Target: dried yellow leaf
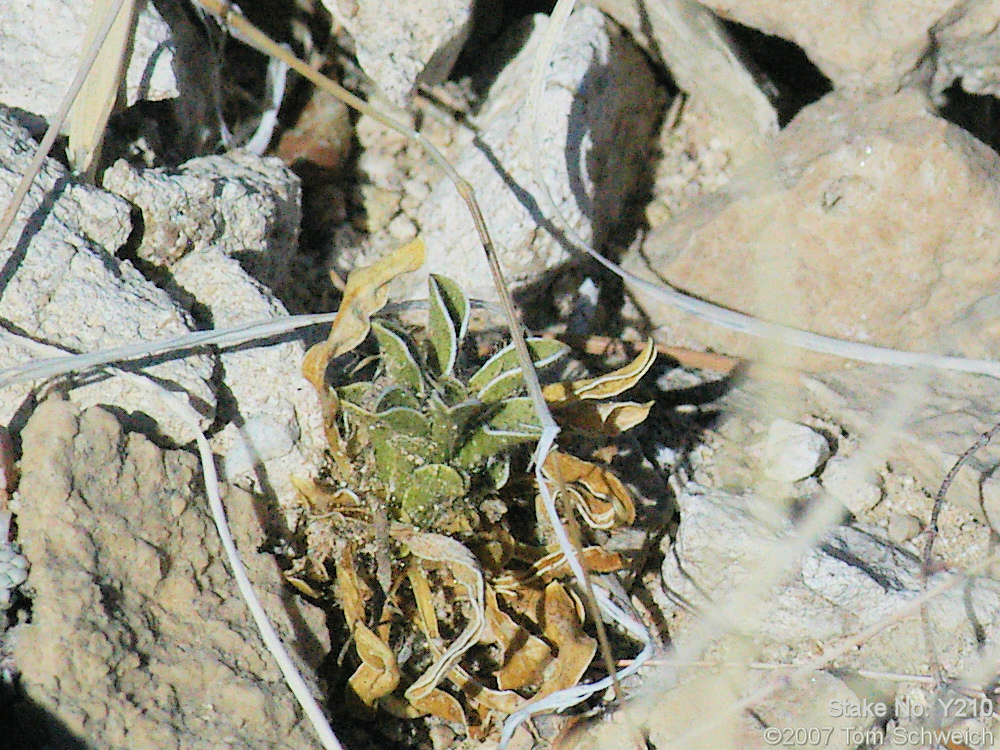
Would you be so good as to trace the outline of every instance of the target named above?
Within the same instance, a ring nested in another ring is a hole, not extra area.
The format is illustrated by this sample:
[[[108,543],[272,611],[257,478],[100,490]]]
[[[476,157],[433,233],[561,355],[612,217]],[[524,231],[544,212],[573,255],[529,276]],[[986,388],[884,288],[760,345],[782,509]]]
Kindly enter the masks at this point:
[[[324,386],[326,367],[330,359],[337,357],[357,347],[368,336],[371,316],[383,307],[388,299],[388,284],[401,274],[418,270],[424,263],[426,250],[423,240],[418,237],[370,266],[352,271],[348,277],[341,305],[333,322],[327,340],[311,347],[303,361],[303,374],[322,394],[326,390]]]
[[[610,529],[621,524],[629,525],[635,520],[635,507],[630,495],[622,482],[613,473],[594,464],[554,450],[547,458],[543,466],[543,474],[555,484],[556,476],[561,477],[571,494],[575,506],[589,526],[599,529]]]
[[[393,651],[378,636],[363,624],[357,624],[354,629],[354,640],[356,649],[362,663],[348,681],[350,687],[366,707],[372,708],[377,701],[395,690],[400,680],[400,673]]]
[[[503,665],[496,673],[498,687],[502,690],[515,690],[540,682],[544,668],[552,658],[552,651],[546,643],[530,633],[500,608],[496,593],[489,585],[486,589],[485,605],[487,622],[487,629],[483,636],[483,642],[496,644],[499,648],[499,660]]]
[[[644,404],[632,402],[619,402],[597,403],[590,401],[579,401],[560,408],[554,415],[561,427],[575,429],[607,437],[615,437],[644,421],[654,403],[651,401]]]
[[[545,400],[557,407],[586,399],[602,399],[616,396],[634,386],[649,369],[655,360],[656,354],[653,341],[649,340],[643,351],[629,364],[617,370],[598,377],[569,382],[552,383],[543,389]]]
[[[486,626],[484,603],[484,580],[477,561],[470,551],[459,542],[444,535],[417,531],[396,523],[389,532],[407,547],[409,553],[419,560],[445,565],[470,604],[471,611],[466,626],[456,639],[432,665],[405,691],[405,697],[412,703],[426,697],[457,664],[468,649],[479,641]]]
[[[466,717],[458,700],[453,696],[439,689],[434,689],[419,698],[409,698],[410,705],[421,715],[430,714],[446,721],[467,726]]]
[[[134,0],[125,0],[78,95],[69,112],[69,144],[67,153],[73,172],[90,174],[98,161],[107,123],[116,105],[124,93],[127,62],[132,49],[133,33],[140,5]],[[105,16],[110,10],[113,0],[96,0],[91,8],[83,49],[88,49],[99,31]]]
[[[344,615],[349,628],[353,632],[356,627],[365,625],[365,607],[360,583],[354,563],[354,552],[349,546],[345,546],[342,550],[336,565],[336,585]]]
[[[587,636],[582,627],[575,602],[561,583],[554,581],[546,586],[544,597],[544,635],[558,648],[558,655],[554,663],[546,672],[545,679],[535,698],[577,685],[593,659],[597,647],[596,640]]]

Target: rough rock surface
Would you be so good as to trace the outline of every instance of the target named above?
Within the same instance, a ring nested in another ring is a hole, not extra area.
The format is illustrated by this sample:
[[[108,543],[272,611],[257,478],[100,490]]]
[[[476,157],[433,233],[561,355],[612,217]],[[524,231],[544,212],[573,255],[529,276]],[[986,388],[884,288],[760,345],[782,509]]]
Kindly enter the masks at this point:
[[[997,238],[1000,234],[1000,157],[970,135],[934,114],[923,96],[911,90],[872,104],[856,104],[834,93],[804,109],[775,140],[773,154],[735,177],[731,186],[651,235],[642,247],[645,260],[632,256],[626,266],[654,280],[653,270],[673,285],[718,304],[822,334],[903,349],[991,358],[1000,356],[1000,323],[992,313],[1000,268]],[[668,326],[671,343],[713,347],[736,354],[759,350],[759,342],[707,325],[690,325],[691,320],[660,302],[643,302],[655,325]]]
[[[921,66],[932,57],[931,30],[940,23],[945,25],[959,5],[953,0],[852,0],[838,3],[833,13],[829,4],[803,0],[788,2],[780,0],[705,0],[704,4],[722,17],[794,42],[804,50],[812,62],[833,82],[834,88],[876,95],[888,94],[924,75]]]
[[[432,84],[439,83],[448,75],[469,33],[474,3],[469,0],[447,0],[431,3],[400,3],[388,6],[380,0],[360,0],[354,4],[356,12],[346,19],[356,45],[358,63],[394,104],[404,106],[418,80]],[[322,0],[327,7],[343,5],[339,0]],[[338,7],[333,7],[334,16],[348,16]]]
[[[188,316],[162,291],[149,282],[128,262],[117,259],[113,254],[126,242],[132,229],[129,206],[119,198],[94,187],[72,183],[65,170],[55,161],[47,158],[13,226],[0,247],[0,317],[22,333],[76,351],[90,351],[188,333],[190,329]],[[212,374],[211,360],[203,355],[151,365],[146,372],[184,388],[201,405],[206,424],[211,422],[216,399],[209,385]],[[28,133],[3,112],[0,118],[0,204],[6,205],[36,148]],[[75,386],[69,393],[80,404],[111,403],[127,410],[148,411],[149,394],[120,378],[91,380]],[[0,397],[0,419],[6,423],[27,398],[28,385],[5,388]],[[13,366],[38,355],[9,341],[0,342],[0,366]],[[158,414],[163,432],[186,441],[191,437],[174,418]]]
[[[111,413],[96,407],[83,412],[61,401],[49,400],[40,405],[22,433],[24,456],[18,522],[26,556],[31,560],[32,622],[18,629],[15,657],[27,697],[94,747],[136,750],[172,748],[297,748],[318,747],[270,656],[266,653],[230,575],[217,534],[196,481],[196,460],[185,452],[160,450],[139,433],[126,434]],[[326,652],[322,614],[289,597],[273,560],[256,552],[264,537],[268,514],[246,493],[231,491],[226,500],[227,512],[251,579],[284,642],[313,667]]]
[[[829,456],[829,447],[825,438],[807,426],[782,419],[776,419],[770,424],[764,441],[761,447],[764,474],[774,480],[785,482],[794,482],[812,475]]]
[[[762,660],[775,658],[788,663],[793,655],[809,654],[816,642],[831,644],[878,623],[921,593],[920,558],[914,545],[896,546],[882,537],[880,531],[862,526],[835,526],[795,563],[787,555],[791,527],[763,521],[766,511],[752,495],[739,496],[689,485],[679,499],[681,523],[674,545],[664,544],[663,581],[670,594],[698,607],[739,601],[738,615],[728,622],[734,631],[753,638]],[[975,627],[993,639],[999,626],[1000,586],[984,577],[945,592],[929,604],[928,612],[938,654],[947,670],[957,673],[975,664],[979,654]],[[903,619],[896,627],[867,639],[850,657],[851,667],[914,674],[924,673],[927,658],[919,617]],[[791,563],[790,576],[774,588],[763,582],[775,558]],[[929,579],[930,588],[948,579],[950,573],[937,573]],[[682,644],[686,627],[700,627],[696,621],[672,633]]]
[[[142,211],[143,235],[137,251],[141,258],[162,265],[169,265],[187,253],[212,246],[243,261],[255,276],[274,287],[287,286],[293,282],[288,278],[290,265],[297,249],[301,199],[300,180],[278,158],[261,158],[243,151],[193,159],[176,168],[136,169],[121,159],[104,173],[103,186],[137,205]]]
[[[719,21],[703,4],[689,0],[661,0],[651,3],[640,0],[587,0],[627,29],[634,39],[667,69],[678,87],[711,113],[714,125],[725,133],[734,153],[750,157],[778,132],[778,115]]]
[[[295,493],[288,478],[293,474],[307,477],[313,470],[310,460],[315,442],[323,433],[318,402],[311,386],[300,374],[304,347],[298,339],[252,346],[220,350],[221,373],[228,399],[223,408],[227,426],[213,438],[213,449],[225,457],[225,473],[231,479],[252,472],[256,461],[262,462],[265,470],[259,481],[267,480],[278,497],[284,501]],[[269,290],[250,278],[237,262],[217,247],[191,252],[172,267],[174,280],[187,294],[192,294],[217,328],[287,315],[287,311]]]
[[[645,162],[663,101],[652,71],[639,49],[593,8],[581,8],[570,17],[549,69],[538,121],[541,169],[553,198],[575,230],[583,238],[599,247],[621,214]],[[464,145],[453,165],[473,186],[481,205],[489,212],[489,222],[507,277],[515,287],[533,279],[571,257],[568,249],[552,234],[552,226],[541,219],[551,214],[533,175],[531,153],[535,150],[534,123],[523,98],[543,25],[535,16],[529,41],[497,77],[477,118],[479,137],[466,130]],[[471,217],[451,181],[441,177],[420,209],[417,222],[430,252],[423,272],[446,273],[459,282],[470,296],[494,300],[496,296]],[[425,281],[416,273],[406,279],[407,289],[424,297]]]
[[[962,88],[969,93],[995,96],[1000,94],[1000,65],[997,61],[1000,57],[1000,10],[995,3],[972,3],[965,6],[962,13],[949,19],[932,30],[937,62],[932,89],[935,93],[942,91],[956,79],[960,79]]]
[[[92,3],[82,0],[26,0],[0,4],[0,66],[0,103],[46,118],[54,115],[76,72],[76,61],[81,58]],[[133,51],[126,74],[126,94],[129,107],[140,99],[155,101],[178,96],[173,67],[173,52],[169,28],[151,2],[141,3]]]

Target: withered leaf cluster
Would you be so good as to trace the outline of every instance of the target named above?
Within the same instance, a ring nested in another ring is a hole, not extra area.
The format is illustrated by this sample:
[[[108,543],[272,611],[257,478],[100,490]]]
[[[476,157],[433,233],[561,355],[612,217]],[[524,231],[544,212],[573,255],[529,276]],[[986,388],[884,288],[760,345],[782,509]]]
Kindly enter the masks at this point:
[[[483,736],[496,721],[540,697],[577,684],[595,657],[596,641],[586,632],[586,611],[570,580],[569,565],[553,540],[533,477],[516,457],[518,447],[534,442],[540,433],[513,347],[507,345],[478,367],[469,367],[465,353],[471,306],[463,291],[445,276],[430,276],[427,330],[418,338],[393,321],[374,317],[386,301],[386,287],[395,276],[421,266],[424,246],[418,241],[349,277],[344,303],[327,340],[309,350],[302,368],[321,396],[331,459],[319,479],[296,481],[303,507],[305,550],[288,575],[291,582],[313,597],[332,595],[342,608],[352,644],[346,704],[365,714],[380,708],[402,717],[433,715],[466,727],[473,736]],[[623,559],[594,542],[592,530],[610,530],[634,522],[635,508],[627,487],[608,467],[557,450],[546,459],[542,472],[558,499],[563,517],[584,545],[579,557],[589,571],[609,572],[622,568]],[[634,362],[601,377],[548,385],[543,394],[563,426],[610,438],[643,421],[651,405],[607,401],[634,386],[656,357],[651,344]],[[332,387],[325,373],[330,360],[358,348],[373,333],[379,349],[357,380]],[[532,338],[527,341],[537,368],[547,367],[566,354],[568,347],[552,339]]]

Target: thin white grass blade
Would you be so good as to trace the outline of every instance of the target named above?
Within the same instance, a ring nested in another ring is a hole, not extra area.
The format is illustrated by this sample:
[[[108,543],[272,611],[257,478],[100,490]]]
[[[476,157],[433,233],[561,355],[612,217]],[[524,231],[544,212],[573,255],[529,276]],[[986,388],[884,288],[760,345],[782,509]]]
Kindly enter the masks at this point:
[[[100,47],[100,51],[70,111],[69,120],[69,161],[76,174],[90,173],[99,157],[107,123],[123,90],[127,60],[131,53],[133,33],[137,16],[137,0],[124,0],[110,29]],[[117,0],[94,0],[83,49],[88,50],[102,32],[103,19],[112,6],[119,4]]]
[[[284,98],[289,67],[285,61],[272,57],[268,62],[267,75],[268,105],[253,135],[243,148],[252,153],[262,156],[267,149],[273,136],[278,120],[278,113]]]

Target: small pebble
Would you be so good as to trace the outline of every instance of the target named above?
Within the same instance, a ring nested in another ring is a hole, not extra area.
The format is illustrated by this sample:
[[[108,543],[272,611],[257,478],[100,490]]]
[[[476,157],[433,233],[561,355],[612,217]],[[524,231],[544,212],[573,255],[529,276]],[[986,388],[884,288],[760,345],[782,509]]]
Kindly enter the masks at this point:
[[[830,455],[829,446],[824,437],[805,425],[782,419],[778,419],[771,422],[762,446],[762,463],[765,476],[776,481],[795,482],[813,474]]]
[[[417,228],[411,219],[403,213],[399,213],[388,224],[387,228],[388,232],[393,239],[401,243],[407,242],[417,236]]]
[[[875,507],[881,501],[882,491],[877,484],[854,469],[851,458],[834,457],[827,463],[821,478],[822,485],[828,492],[839,500],[855,515],[859,516]]]
[[[913,515],[902,513],[894,513],[890,515],[888,522],[888,536],[891,541],[898,544],[912,539],[918,535],[923,529],[923,525],[921,521]]]

